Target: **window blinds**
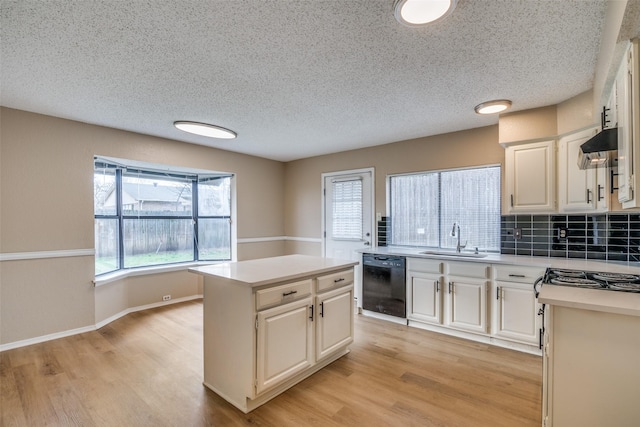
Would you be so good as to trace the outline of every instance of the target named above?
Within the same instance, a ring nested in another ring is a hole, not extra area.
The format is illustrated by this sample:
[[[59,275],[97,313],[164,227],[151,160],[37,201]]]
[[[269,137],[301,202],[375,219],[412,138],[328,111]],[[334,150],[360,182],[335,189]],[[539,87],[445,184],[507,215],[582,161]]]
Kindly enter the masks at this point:
[[[333,208],[332,217],[332,238],[342,240],[362,239],[363,227],[362,207],[363,199],[362,195],[363,189],[362,179],[357,179],[341,180],[332,182],[332,204]]]
[[[472,250],[477,247],[484,251],[500,251],[500,168],[492,166],[472,169],[453,170],[406,175],[390,176],[389,187],[392,245],[422,246],[452,249],[456,247],[458,237],[451,237],[451,231],[454,223],[459,224],[461,231],[461,244],[468,242],[467,248]]]

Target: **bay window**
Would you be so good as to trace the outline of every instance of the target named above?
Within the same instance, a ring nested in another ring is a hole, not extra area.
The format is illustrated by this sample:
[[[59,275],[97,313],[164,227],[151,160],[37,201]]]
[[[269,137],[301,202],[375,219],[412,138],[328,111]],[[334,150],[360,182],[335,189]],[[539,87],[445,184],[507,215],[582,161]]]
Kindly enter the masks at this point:
[[[231,175],[214,173],[170,172],[154,169],[151,164],[147,169],[139,163],[133,166],[107,159],[96,158],[94,165],[95,257],[96,275],[122,269],[203,260],[231,260]]]

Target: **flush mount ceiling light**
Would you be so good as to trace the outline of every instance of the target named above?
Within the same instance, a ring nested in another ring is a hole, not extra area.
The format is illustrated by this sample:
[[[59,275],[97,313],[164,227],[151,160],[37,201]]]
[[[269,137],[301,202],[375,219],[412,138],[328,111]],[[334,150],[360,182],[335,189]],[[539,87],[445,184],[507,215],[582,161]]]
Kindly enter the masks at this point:
[[[412,27],[415,27],[434,22],[444,18],[452,12],[456,6],[457,0],[395,0],[394,5],[394,14],[396,18],[401,24]]]
[[[209,124],[187,121],[175,121],[174,126],[178,129],[190,133],[211,138],[226,139],[233,139],[237,137],[236,133],[228,129]]]
[[[475,112],[482,115],[493,114],[501,112],[511,107],[512,103],[510,100],[502,99],[504,100],[494,100],[485,102],[478,105],[474,107]]]

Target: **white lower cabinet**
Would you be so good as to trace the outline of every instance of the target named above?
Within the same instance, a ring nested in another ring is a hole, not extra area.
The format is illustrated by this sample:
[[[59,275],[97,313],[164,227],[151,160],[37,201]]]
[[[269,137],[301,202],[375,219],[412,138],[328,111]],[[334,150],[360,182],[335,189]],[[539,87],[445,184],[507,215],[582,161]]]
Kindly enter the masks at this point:
[[[537,302],[533,286],[536,280],[544,274],[545,268],[522,266],[495,265],[494,270],[494,278],[492,297],[494,303],[492,332],[495,336],[519,342],[532,344],[540,346],[541,332],[541,317],[538,313],[540,306]]]
[[[448,262],[447,287],[448,297],[448,315],[447,324],[455,328],[472,332],[487,333],[487,291],[488,281],[491,269],[489,264],[470,262]]]
[[[257,371],[256,392],[260,393],[276,385],[310,367],[313,363],[312,342],[312,325],[309,314],[310,313],[311,297],[306,299],[267,310],[258,313],[257,346]]]
[[[534,344],[538,342],[540,329],[537,311],[537,304],[535,296],[530,286],[524,285],[519,283],[505,282],[496,282],[494,286],[495,292],[494,329],[494,335],[501,337]]]
[[[417,272],[410,272],[408,278],[410,285],[410,292],[408,308],[408,318],[436,324],[442,323],[442,316],[441,281],[441,277],[432,274]]]
[[[442,265],[440,261],[409,258],[407,262],[407,318],[410,320],[415,320],[428,323],[438,324],[442,324],[442,307],[443,279],[441,275]]]
[[[407,317],[409,325],[538,354],[541,324],[538,312],[539,308],[533,288],[535,281],[544,274],[545,268],[528,266],[491,264],[475,261],[453,261],[443,262],[431,259],[407,258]]]
[[[337,350],[346,346],[353,341],[354,292],[353,283],[352,285],[330,291],[316,296],[316,302],[315,306],[318,311],[316,315],[316,360],[319,361],[332,354]]]
[[[452,276],[448,277],[449,307],[449,312],[448,325],[456,328],[474,332],[487,333],[487,328],[486,302],[487,284],[486,279],[477,279]]]

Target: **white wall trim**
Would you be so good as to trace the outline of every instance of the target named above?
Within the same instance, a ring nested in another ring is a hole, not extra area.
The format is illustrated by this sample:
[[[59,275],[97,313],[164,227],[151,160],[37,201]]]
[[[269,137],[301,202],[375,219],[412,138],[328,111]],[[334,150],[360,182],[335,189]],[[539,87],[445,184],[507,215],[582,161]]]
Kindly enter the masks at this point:
[[[293,237],[287,236],[285,240],[296,241],[307,242],[318,243],[322,243],[322,238],[313,238],[297,237]]]
[[[95,249],[73,249],[71,250],[59,250],[49,251],[27,252],[5,253],[0,253],[0,261],[30,260],[33,259],[59,258],[68,257],[95,256]]]
[[[264,237],[246,238],[238,238],[237,241],[239,244],[252,243],[257,243],[275,241],[281,241],[286,240],[286,236],[272,236],[268,237]]]
[[[83,333],[94,331],[128,314],[135,312],[172,304],[203,298],[203,294],[194,295],[175,299],[165,302],[159,302],[130,308],[93,325],[55,333],[33,338],[27,339],[5,344],[0,344],[0,352],[1,352],[40,343],[66,337]]]
[[[275,241],[301,241],[306,242],[321,243],[323,239],[319,238],[298,237],[294,236],[273,236],[271,237],[247,238],[239,238],[237,243],[257,243]]]

